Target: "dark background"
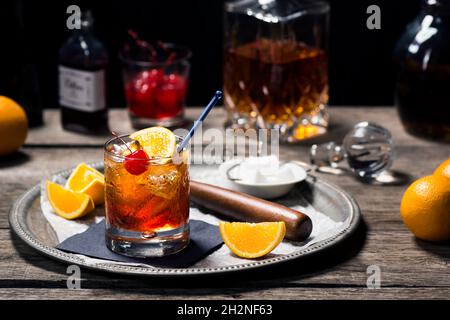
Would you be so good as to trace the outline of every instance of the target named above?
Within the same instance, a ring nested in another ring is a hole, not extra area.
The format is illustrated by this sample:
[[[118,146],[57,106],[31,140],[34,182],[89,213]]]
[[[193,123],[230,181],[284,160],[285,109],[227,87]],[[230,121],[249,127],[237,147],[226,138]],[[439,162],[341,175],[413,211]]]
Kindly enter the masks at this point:
[[[8,94],[12,76],[17,76],[17,69],[25,63],[37,64],[39,90],[44,107],[57,107],[57,72],[58,50],[70,33],[66,26],[66,8],[71,4],[78,4],[82,10],[92,8],[95,19],[95,33],[108,49],[112,68],[109,77],[111,98],[110,107],[123,107],[124,103],[121,82],[120,66],[117,60],[117,53],[123,44],[128,27],[136,30],[144,39],[152,41],[160,40],[187,45],[193,52],[190,87],[188,94],[188,105],[201,105],[208,101],[212,92],[221,87],[222,73],[223,0],[113,0],[107,1],[45,0],[1,0],[0,9],[0,94]],[[331,10],[330,39],[330,105],[392,105],[393,101],[394,69],[392,63],[392,52],[395,44],[408,23],[417,15],[420,9],[420,0],[330,0]],[[381,7],[381,30],[367,30],[366,25],[366,9],[371,3]]]

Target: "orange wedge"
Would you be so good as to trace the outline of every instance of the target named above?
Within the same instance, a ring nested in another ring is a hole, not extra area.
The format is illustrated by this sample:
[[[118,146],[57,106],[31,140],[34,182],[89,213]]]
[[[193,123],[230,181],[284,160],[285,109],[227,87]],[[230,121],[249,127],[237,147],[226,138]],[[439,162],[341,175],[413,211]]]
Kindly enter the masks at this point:
[[[90,167],[84,163],[80,163],[72,173],[69,178],[65,186],[67,189],[88,195],[92,198],[95,204],[102,204],[104,201],[104,177],[102,173],[91,167]]]
[[[91,197],[85,194],[79,193],[65,188],[51,181],[46,182],[47,195],[50,203],[54,211],[60,216],[66,219],[72,220],[73,219],[79,218],[93,211],[94,207],[94,203]]]
[[[280,244],[285,235],[286,229],[284,222],[269,222],[255,223],[233,222],[220,222],[219,227],[222,238],[224,242],[233,253],[239,257],[252,259],[261,257],[269,253]]]
[[[160,158],[171,157],[175,153],[176,143],[176,138],[172,131],[166,128],[162,127],[151,127],[136,132],[130,135],[130,138],[138,141],[141,146],[150,158]]]

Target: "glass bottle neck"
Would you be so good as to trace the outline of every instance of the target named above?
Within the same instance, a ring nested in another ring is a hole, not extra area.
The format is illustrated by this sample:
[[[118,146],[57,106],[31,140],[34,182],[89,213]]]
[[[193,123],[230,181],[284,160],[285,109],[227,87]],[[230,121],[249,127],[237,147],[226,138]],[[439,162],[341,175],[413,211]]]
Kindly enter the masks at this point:
[[[428,13],[432,14],[433,13],[441,13],[450,14],[450,0],[423,0],[422,5],[423,10]]]
[[[78,29],[80,32],[87,33],[92,31],[93,27],[93,19],[92,15],[90,11],[85,11],[87,12],[82,12],[80,19],[80,29]]]

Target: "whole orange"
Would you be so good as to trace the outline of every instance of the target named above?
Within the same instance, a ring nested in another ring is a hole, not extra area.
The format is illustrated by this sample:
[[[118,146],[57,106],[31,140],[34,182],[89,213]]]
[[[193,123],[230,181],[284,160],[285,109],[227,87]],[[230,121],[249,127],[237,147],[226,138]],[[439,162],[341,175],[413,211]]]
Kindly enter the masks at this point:
[[[445,184],[433,175],[424,177],[417,180],[405,191],[401,204],[400,212],[404,223],[415,236],[421,239],[429,241],[442,241],[450,239],[450,191]]]
[[[446,185],[449,190],[450,188],[450,158],[441,163],[440,166],[434,171],[433,175],[436,179],[441,181],[441,183]]]
[[[27,135],[28,123],[26,115],[22,107],[13,100],[4,96],[0,96],[0,156],[7,155],[19,149],[25,141]]]

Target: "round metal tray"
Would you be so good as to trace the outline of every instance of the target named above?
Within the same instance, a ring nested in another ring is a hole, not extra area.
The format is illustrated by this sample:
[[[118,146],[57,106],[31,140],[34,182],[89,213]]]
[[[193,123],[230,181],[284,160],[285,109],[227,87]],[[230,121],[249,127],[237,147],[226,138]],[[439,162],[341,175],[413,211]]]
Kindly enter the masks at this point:
[[[329,237],[306,248],[284,255],[271,256],[258,260],[251,260],[239,264],[220,267],[202,268],[191,267],[185,268],[159,268],[124,265],[105,260],[104,262],[94,264],[86,262],[82,255],[68,253],[54,248],[58,243],[56,235],[44,216],[40,207],[40,184],[36,185],[27,191],[17,199],[11,209],[9,219],[11,227],[18,236],[29,245],[44,254],[52,258],[68,264],[74,264],[91,269],[115,273],[145,276],[187,276],[224,273],[258,268],[272,265],[295,259],[300,259],[306,256],[326,249],[344,240],[358,225],[360,218],[360,210],[354,199],[344,191],[335,186],[310,175],[302,185],[308,193],[307,198],[313,207],[327,215],[335,221],[341,221],[346,223],[346,227],[331,233]],[[201,172],[206,169],[211,170],[211,166],[206,167],[191,165],[191,176],[195,176],[195,172]],[[73,169],[57,173],[67,178]],[[102,169],[102,164],[96,164],[95,167]]]

